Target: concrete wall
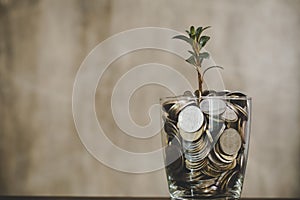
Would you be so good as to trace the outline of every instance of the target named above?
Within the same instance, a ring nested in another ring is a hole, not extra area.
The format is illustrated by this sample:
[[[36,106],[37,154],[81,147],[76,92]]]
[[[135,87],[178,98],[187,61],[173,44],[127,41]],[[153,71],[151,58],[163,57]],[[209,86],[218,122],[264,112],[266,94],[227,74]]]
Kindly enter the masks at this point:
[[[247,197],[299,197],[300,177],[299,169],[300,165],[300,105],[299,101],[300,93],[300,0],[256,0],[248,1],[230,0],[226,1],[216,0],[209,1],[199,0],[178,1],[174,0],[155,1],[145,0],[85,0],[0,0],[0,194],[35,195],[92,195],[167,196],[167,185],[163,170],[144,174],[131,174],[119,172],[105,166],[92,157],[86,150],[80,141],[75,128],[72,115],[72,89],[76,73],[85,56],[100,42],[113,34],[136,27],[157,26],[183,31],[192,24],[214,26],[208,33],[213,37],[207,47],[217,63],[225,67],[222,76],[227,89],[246,91],[253,99],[253,118],[249,159],[243,195]],[[129,69],[142,62],[165,62],[172,65],[192,81],[196,81],[193,69],[181,69],[184,62],[167,53],[142,51],[121,58],[110,67],[101,81],[96,94],[98,117],[105,129],[111,133],[108,137],[120,147],[134,151],[144,151],[157,148],[158,137],[150,142],[126,138],[114,122],[109,109],[111,90],[118,79]],[[141,110],[156,97],[165,94],[161,88],[144,87],[136,95],[132,115],[140,124],[147,123],[148,117]]]

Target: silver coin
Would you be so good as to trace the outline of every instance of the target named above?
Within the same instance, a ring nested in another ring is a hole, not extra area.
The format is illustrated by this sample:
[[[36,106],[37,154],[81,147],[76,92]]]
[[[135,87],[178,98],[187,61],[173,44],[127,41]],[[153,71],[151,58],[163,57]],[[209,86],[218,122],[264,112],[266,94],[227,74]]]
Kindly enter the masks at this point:
[[[243,93],[238,91],[233,91],[235,92],[231,92],[226,95],[230,97],[230,102],[236,105],[238,105],[242,107],[243,108],[247,106],[247,100],[245,99],[247,96],[247,95]]]
[[[237,113],[232,109],[231,108],[227,106],[225,111],[221,116],[221,118],[227,122],[236,122],[238,119]]]
[[[198,140],[201,136],[203,132],[202,131],[198,131],[193,133],[186,132],[180,129],[178,130],[180,130],[180,134],[183,140],[193,142],[191,141],[195,141]]]
[[[234,129],[230,128],[231,129],[226,129],[220,137],[219,143],[222,150],[225,154],[230,155],[236,155],[241,147],[242,142],[240,134]]]
[[[193,162],[197,162],[202,160],[207,157],[207,156],[209,153],[211,149],[210,143],[209,143],[207,139],[205,139],[204,142],[205,142],[203,147],[201,149],[199,148],[198,147],[197,151],[192,151],[191,153],[190,149],[188,150],[184,150],[184,157],[190,161]]]
[[[196,153],[202,150],[205,146],[207,141],[205,141],[205,136],[204,138],[202,134],[201,135],[198,140],[189,141],[187,140],[183,140],[182,142],[182,146],[185,151],[185,152],[192,153]],[[206,129],[206,125],[204,123],[204,125],[199,132],[202,131],[202,132]]]
[[[183,95],[184,96],[191,97],[195,97],[193,93],[190,91],[185,91]]]
[[[234,170],[233,173],[232,172],[228,178],[227,178],[225,186],[226,189],[229,189],[233,187],[238,179],[238,174],[240,173],[236,170]]]
[[[224,164],[225,165],[229,164],[234,160],[232,159],[227,159],[220,155],[222,155],[222,152],[220,151],[218,143],[214,146],[213,150],[214,154],[220,162]]]
[[[200,170],[207,165],[207,160],[205,159],[202,160],[197,162],[192,162],[187,159],[185,161],[186,168],[192,171],[198,171]]]
[[[248,113],[246,109],[241,107],[242,106],[236,105],[234,105],[235,109],[237,110],[240,117],[241,118],[246,121],[248,120]]]
[[[179,131],[179,130],[175,124],[170,120],[166,120],[164,124],[164,130],[167,134],[172,133],[176,135],[178,135]]]
[[[189,148],[186,148],[186,150],[191,151],[194,149],[194,150],[198,150],[202,148],[205,144],[205,142],[206,142],[204,137],[201,137],[206,129],[207,125],[205,118],[204,117],[204,122],[201,128],[197,132],[191,133],[187,133],[179,129],[180,135],[181,136],[183,140],[185,145],[189,145]]]
[[[209,99],[205,99],[200,102],[200,108],[203,113],[210,115],[219,115],[225,112],[226,108],[226,105],[224,101],[220,99],[214,98],[207,98]]]
[[[162,105],[163,111],[168,112],[171,107],[175,104],[176,104],[178,100],[171,99],[173,100],[168,100],[162,103]]]
[[[246,134],[245,136],[246,130],[246,126],[247,122],[241,119],[240,118],[238,125],[238,132],[240,133],[242,140],[242,141],[245,145],[246,141]]]
[[[225,190],[226,192],[227,187],[226,187],[228,184],[228,180],[237,172],[234,170],[228,170],[226,171],[220,175],[217,181],[216,180],[216,185],[219,186],[220,190],[223,191]]]
[[[239,163],[237,163],[241,169],[243,169],[245,164],[245,156],[243,150],[239,155],[237,159],[237,162]]]
[[[187,106],[179,113],[178,120],[178,127],[184,131],[184,132],[191,133],[198,131],[202,125],[204,120],[204,116],[199,107],[192,105],[191,106]]]
[[[221,171],[227,170],[232,168],[233,164],[235,166],[236,164],[234,160],[227,160],[222,158],[218,149],[216,149],[210,153],[208,157],[209,163],[210,166],[216,170]]]
[[[200,170],[187,170],[189,171],[184,171],[184,173],[182,173],[182,179],[183,177],[184,181],[191,182],[199,181],[200,180],[204,178],[202,177],[206,176],[202,174]]]
[[[178,117],[178,115],[185,107],[190,105],[194,105],[196,104],[196,100],[194,99],[188,99],[184,100],[180,99],[182,100],[178,100],[168,111],[169,118],[173,120],[177,121]]]
[[[222,171],[219,170],[214,168],[210,165],[206,165],[205,168],[202,169],[202,173],[210,177],[219,177],[222,172]]]
[[[219,160],[216,156],[214,152],[215,151],[211,151],[209,155],[208,156],[209,164],[215,166],[217,169],[219,166],[223,166],[225,164]],[[227,165],[226,163],[225,165]]]

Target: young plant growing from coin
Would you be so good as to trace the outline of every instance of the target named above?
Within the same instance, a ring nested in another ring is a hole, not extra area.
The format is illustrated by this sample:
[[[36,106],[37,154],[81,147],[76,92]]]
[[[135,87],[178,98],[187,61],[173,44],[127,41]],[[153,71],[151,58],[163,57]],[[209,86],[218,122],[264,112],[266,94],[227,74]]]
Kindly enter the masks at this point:
[[[204,59],[208,59],[210,56],[208,52],[203,52],[202,50],[203,48],[207,43],[210,39],[210,37],[206,35],[202,35],[202,34],[206,29],[210,28],[210,26],[204,27],[198,27],[196,30],[194,26],[190,26],[190,30],[186,30],[187,33],[189,37],[188,37],[184,35],[178,35],[172,38],[175,39],[179,39],[184,41],[188,43],[192,46],[192,51],[188,51],[191,55],[190,57],[185,60],[190,64],[193,65],[197,72],[198,76],[198,91],[196,95],[200,98],[203,91],[202,83],[203,85],[203,78],[205,74],[206,71],[213,68],[219,68],[224,69],[220,66],[211,66],[204,70],[202,74],[201,73],[201,69],[202,63]]]

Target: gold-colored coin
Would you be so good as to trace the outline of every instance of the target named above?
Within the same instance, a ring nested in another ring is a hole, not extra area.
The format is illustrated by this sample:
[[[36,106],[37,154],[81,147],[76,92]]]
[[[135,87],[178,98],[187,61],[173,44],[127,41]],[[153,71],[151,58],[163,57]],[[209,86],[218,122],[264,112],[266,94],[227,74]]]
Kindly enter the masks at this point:
[[[246,137],[245,132],[247,130],[244,130],[248,127],[246,127],[247,123],[247,121],[240,119],[238,125],[238,132],[239,132],[242,139],[242,141],[245,145],[246,141]]]

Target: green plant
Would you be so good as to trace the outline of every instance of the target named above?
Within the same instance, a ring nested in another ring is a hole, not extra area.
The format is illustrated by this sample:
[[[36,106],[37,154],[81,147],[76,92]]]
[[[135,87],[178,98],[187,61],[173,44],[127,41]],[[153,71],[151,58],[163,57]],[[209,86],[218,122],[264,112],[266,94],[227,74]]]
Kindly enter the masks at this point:
[[[196,30],[194,26],[190,26],[190,30],[186,30],[187,33],[189,37],[188,37],[184,35],[178,35],[172,38],[175,39],[179,39],[184,41],[188,43],[192,46],[192,51],[188,51],[191,55],[186,61],[195,67],[196,70],[198,75],[198,86],[199,92],[198,96],[201,96],[201,94],[203,90],[202,86],[203,82],[203,78],[206,71],[212,68],[223,68],[219,66],[213,66],[209,67],[201,73],[201,66],[204,59],[208,59],[210,56],[208,52],[202,52],[203,47],[205,46],[210,39],[210,37],[206,35],[202,35],[203,31],[204,31],[209,28],[210,28],[210,26],[204,27],[198,27]]]

